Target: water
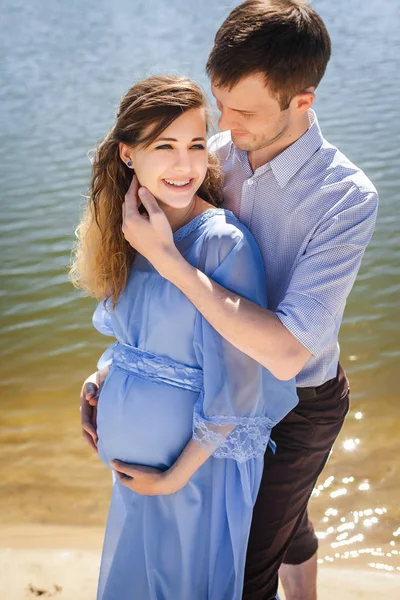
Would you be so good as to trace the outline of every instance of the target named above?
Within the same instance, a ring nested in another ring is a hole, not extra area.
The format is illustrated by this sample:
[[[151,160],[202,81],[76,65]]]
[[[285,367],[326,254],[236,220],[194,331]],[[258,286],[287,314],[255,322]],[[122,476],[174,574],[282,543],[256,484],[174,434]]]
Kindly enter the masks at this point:
[[[209,92],[204,66],[216,29],[236,2],[204,0],[201,4],[185,0],[155,1],[38,0],[34,3],[1,0],[0,67],[1,142],[0,146],[1,210],[0,225],[2,326],[1,330],[2,372],[0,409],[2,449],[0,507],[1,521],[104,524],[109,494],[109,475],[84,445],[79,433],[78,392],[82,381],[93,369],[105,342],[90,326],[94,302],[79,295],[67,281],[66,268],[82,198],[88,186],[89,164],[86,154],[104,136],[112,122],[119,99],[135,80],[154,72],[177,71],[191,75]],[[312,501],[312,516],[321,540],[320,558],[326,564],[345,561],[380,569],[400,569],[398,534],[400,522],[399,494],[400,407],[397,381],[399,353],[399,281],[400,251],[398,217],[400,148],[398,110],[400,37],[398,31],[400,12],[397,0],[371,1],[320,0],[313,3],[324,19],[333,39],[333,56],[318,94],[316,108],[324,135],[367,172],[380,191],[381,204],[377,228],[347,306],[341,333],[342,360],[352,383],[352,410]]]

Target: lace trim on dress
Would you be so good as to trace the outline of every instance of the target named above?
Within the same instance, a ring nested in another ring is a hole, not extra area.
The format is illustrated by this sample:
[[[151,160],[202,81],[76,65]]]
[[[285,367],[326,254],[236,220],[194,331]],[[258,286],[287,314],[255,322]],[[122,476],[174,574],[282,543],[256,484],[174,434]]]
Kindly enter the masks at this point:
[[[193,367],[173,360],[168,357],[157,355],[129,345],[118,342],[113,346],[113,365],[133,373],[137,376],[155,382],[169,385],[183,389],[196,392],[200,392],[203,384],[203,372],[201,368]]]
[[[193,434],[192,438],[196,441],[216,458],[230,458],[242,463],[250,459],[263,459],[266,447],[270,439],[271,429],[276,423],[267,417],[262,416],[250,417],[221,416],[215,417],[206,417],[199,412],[200,407],[199,402],[195,405],[193,424]]]

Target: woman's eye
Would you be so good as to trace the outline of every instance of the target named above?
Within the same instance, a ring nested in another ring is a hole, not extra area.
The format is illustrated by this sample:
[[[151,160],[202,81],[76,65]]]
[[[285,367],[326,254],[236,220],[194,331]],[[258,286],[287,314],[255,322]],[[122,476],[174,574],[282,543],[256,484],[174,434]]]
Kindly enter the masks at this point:
[[[252,116],[252,113],[246,113],[242,112],[240,113],[241,115],[242,116],[246,118],[248,118]]]
[[[171,145],[169,144],[165,144],[154,147],[157,150],[166,150],[173,149]],[[191,149],[200,150],[204,150],[205,148],[206,147],[202,144],[198,144],[191,146]]]

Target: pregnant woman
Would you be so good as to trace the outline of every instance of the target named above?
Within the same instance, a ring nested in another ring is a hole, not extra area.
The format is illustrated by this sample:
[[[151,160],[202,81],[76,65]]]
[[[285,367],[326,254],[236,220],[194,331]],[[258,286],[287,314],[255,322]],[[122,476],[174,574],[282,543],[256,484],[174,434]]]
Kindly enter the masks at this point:
[[[294,383],[278,381],[265,369],[222,339],[178,289],[160,276],[146,259],[134,253],[121,232],[123,203],[135,197],[138,186],[146,186],[156,198],[172,226],[176,246],[186,259],[221,285],[265,307],[266,286],[262,259],[252,236],[230,212],[217,207],[221,200],[218,166],[206,150],[207,106],[203,92],[190,80],[177,76],[153,76],[133,86],[121,101],[115,125],[95,153],[89,202],[78,231],[78,242],[71,272],[74,283],[101,300],[92,319],[99,332],[117,339],[100,361],[100,366],[111,365],[98,401],[97,429],[99,458],[113,470],[113,490],[105,536],[97,600],[237,600],[241,598],[247,542],[253,509],[262,473],[264,452],[273,426],[298,403]]]

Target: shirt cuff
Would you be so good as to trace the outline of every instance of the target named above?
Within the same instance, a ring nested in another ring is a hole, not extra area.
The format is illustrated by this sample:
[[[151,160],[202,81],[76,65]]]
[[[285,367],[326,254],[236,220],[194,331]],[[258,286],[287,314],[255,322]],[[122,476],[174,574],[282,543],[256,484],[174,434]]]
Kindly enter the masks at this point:
[[[333,339],[336,331],[336,324],[334,318],[326,308],[317,300],[309,296],[295,292],[290,292],[285,297],[276,310],[276,314],[282,323],[299,342],[313,355],[317,357]]]

